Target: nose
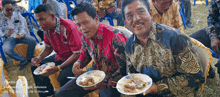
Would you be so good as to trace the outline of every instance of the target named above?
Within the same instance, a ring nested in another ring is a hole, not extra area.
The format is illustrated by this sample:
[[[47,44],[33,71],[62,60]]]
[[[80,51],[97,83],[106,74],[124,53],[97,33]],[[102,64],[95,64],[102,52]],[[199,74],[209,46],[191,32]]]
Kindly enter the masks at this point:
[[[138,14],[134,14],[134,17],[133,18],[134,22],[140,20],[140,16]]]
[[[87,28],[83,25],[81,25],[80,28],[83,33],[86,29]]]
[[[42,21],[38,21],[39,26],[43,27],[41,26],[43,26],[43,22]]]

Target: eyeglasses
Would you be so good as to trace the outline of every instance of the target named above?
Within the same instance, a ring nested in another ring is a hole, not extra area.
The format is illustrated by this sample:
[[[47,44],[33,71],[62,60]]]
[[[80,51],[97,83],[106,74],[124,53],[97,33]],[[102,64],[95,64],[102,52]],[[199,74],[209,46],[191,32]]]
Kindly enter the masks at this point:
[[[13,9],[6,9],[4,10],[8,12],[9,11],[13,11]]]

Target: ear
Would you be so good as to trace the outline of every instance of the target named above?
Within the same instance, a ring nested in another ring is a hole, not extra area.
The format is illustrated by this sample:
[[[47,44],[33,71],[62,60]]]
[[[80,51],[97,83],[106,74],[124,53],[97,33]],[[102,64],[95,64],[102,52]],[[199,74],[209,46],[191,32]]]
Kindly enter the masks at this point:
[[[96,22],[97,23],[99,23],[99,18],[97,14],[94,19]]]
[[[51,14],[52,18],[55,19],[56,19],[56,18],[55,14]]]
[[[149,11],[149,13],[151,17],[152,20],[153,18],[153,17],[152,13],[153,15],[152,10],[151,8]]]

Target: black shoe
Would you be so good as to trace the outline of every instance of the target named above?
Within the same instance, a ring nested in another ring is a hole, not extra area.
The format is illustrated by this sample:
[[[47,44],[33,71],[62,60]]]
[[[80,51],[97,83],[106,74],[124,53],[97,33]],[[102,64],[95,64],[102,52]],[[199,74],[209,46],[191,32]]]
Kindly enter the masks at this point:
[[[20,66],[19,70],[21,70],[25,69],[28,63],[28,62],[25,64]]]
[[[195,26],[190,22],[188,22],[186,23],[187,27],[192,28]]]
[[[214,78],[215,77],[215,73],[214,69],[210,66],[209,72],[209,76],[206,77],[208,78]]]

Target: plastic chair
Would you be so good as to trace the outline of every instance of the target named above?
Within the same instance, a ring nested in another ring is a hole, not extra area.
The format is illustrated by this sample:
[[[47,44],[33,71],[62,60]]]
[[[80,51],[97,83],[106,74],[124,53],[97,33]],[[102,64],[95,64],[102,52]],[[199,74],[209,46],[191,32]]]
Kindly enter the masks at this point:
[[[68,12],[68,19],[72,20],[72,18],[71,14],[70,14],[73,8],[70,6],[72,2],[76,5],[74,6],[78,5],[76,1],[77,0],[57,0],[58,2],[66,4],[66,5],[68,9],[67,8]]]
[[[113,20],[114,19],[108,16],[104,16],[106,17],[103,17],[103,19],[108,20],[110,25],[113,26],[114,26]]]
[[[3,44],[1,37],[0,39],[0,50],[1,56],[5,64],[6,62],[7,64],[7,60],[2,48]]]
[[[196,0],[194,0],[194,2],[193,6],[197,5],[196,4]],[[206,4],[207,7],[208,5],[208,0],[205,0]]]
[[[210,48],[210,52],[212,53],[212,57],[219,59],[220,57],[220,55],[216,53]]]
[[[33,13],[26,12],[28,13],[23,13],[21,14],[23,17],[28,16],[28,17],[30,21],[31,26],[32,24],[32,30],[30,30],[30,35],[33,36],[36,40],[38,44],[39,42],[39,41],[35,35],[34,33],[32,21],[31,22],[32,18],[38,27],[39,29],[40,27],[37,22],[33,15],[35,14]]]
[[[182,18],[183,24],[184,24],[184,28],[187,29],[185,18],[185,12],[183,6],[183,0],[182,1],[181,5],[180,3],[180,8],[181,8],[179,12]]]

